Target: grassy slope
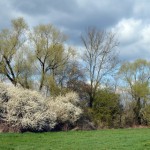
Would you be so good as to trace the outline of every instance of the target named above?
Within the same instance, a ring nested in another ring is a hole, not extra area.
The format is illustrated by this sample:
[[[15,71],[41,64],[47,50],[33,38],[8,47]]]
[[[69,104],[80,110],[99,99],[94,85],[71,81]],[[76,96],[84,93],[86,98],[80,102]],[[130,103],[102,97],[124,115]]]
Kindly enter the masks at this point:
[[[110,130],[88,131],[79,131],[61,132],[39,133],[26,133],[22,134],[6,133],[1,133],[0,136],[0,150],[117,150],[149,150],[150,148],[150,129],[122,129],[117,130]]]

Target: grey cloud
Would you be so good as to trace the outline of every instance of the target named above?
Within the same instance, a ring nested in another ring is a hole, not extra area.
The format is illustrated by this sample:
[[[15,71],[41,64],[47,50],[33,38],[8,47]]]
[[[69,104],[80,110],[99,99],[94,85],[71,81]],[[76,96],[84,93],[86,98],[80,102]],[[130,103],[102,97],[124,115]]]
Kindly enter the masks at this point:
[[[12,13],[11,15],[12,10],[11,5],[7,2],[9,1],[4,1],[0,0],[0,8],[1,6],[0,13],[0,29],[4,28],[8,28],[10,25],[10,21],[12,17]]]
[[[23,0],[25,1],[19,0],[13,0],[8,2],[12,5],[12,10],[9,11],[15,11],[25,15],[28,16],[34,20],[38,20],[40,18],[44,18],[48,21],[56,25],[64,27],[71,30],[80,30],[80,31],[84,29],[88,26],[95,26],[102,29],[105,29],[114,25],[123,17],[127,17],[131,16],[133,10],[134,0],[132,2],[129,0],[121,0],[123,1],[117,0],[94,0],[96,1],[90,0],[54,0]],[[43,20],[43,19],[40,20],[36,22],[39,22]]]
[[[12,6],[17,10],[29,15],[34,16],[43,15],[47,15],[52,11],[56,9],[57,11],[64,12],[69,12],[73,10],[72,6],[75,6],[76,4],[76,2],[75,1],[65,0],[64,1],[60,0],[54,0],[56,1],[52,0],[23,0],[25,1],[19,0],[12,0]]]
[[[1,12],[0,20],[1,24],[0,25],[0,29],[9,26],[11,19],[20,15],[27,21],[30,26],[34,26],[40,23],[51,23],[62,29],[65,33],[69,35],[70,40],[67,42],[79,46],[81,44],[80,40],[80,36],[85,30],[89,26],[94,26],[100,29],[110,29],[117,25],[122,19],[130,18],[141,19],[145,24],[149,24],[149,15],[150,11],[149,7],[150,5],[150,1],[146,0],[89,0],[0,0],[0,7],[1,5],[0,14]],[[141,53],[140,49],[144,50],[145,48],[138,46],[137,48],[135,44],[131,44],[139,41],[139,39],[131,38],[130,40],[122,41],[123,44],[119,48],[124,52],[120,52],[123,59],[135,59],[135,55],[140,58]],[[137,54],[130,53],[134,48],[134,53],[137,52]],[[144,54],[141,55],[145,58]],[[142,23],[141,29],[143,25]]]
[[[91,0],[87,1],[83,0],[78,1],[76,0],[54,0],[56,1],[50,0],[27,0],[23,1],[19,0],[12,0],[12,5],[15,10],[31,16],[35,19],[37,19],[34,17],[43,16],[47,16],[47,19],[54,21],[53,23],[61,24],[66,26],[70,28],[79,28],[83,26],[90,25],[98,25],[101,27],[105,28],[112,25],[118,21],[121,17],[128,17],[132,12],[133,2],[129,2],[128,0],[124,1],[116,0],[99,0],[101,1],[95,0],[96,1]],[[79,4],[83,2],[83,5]]]
[[[129,47],[131,48],[127,47],[121,47],[120,50],[120,60],[125,61],[133,61],[140,58],[149,60],[150,52],[149,51],[142,48],[141,49],[137,48],[135,50],[135,47]],[[125,51],[127,52],[125,53],[124,51],[122,54],[122,50]]]
[[[10,1],[6,0],[6,2],[10,4],[12,8],[6,13],[10,14],[14,11],[19,12],[23,15],[28,16],[34,20],[38,20],[40,18],[44,18],[48,21],[59,26],[61,26],[67,28],[71,30],[82,30],[88,26],[95,26],[99,28],[105,28],[105,29],[114,25],[122,18],[126,18],[130,17],[134,14],[139,14],[140,10],[140,6],[139,1],[137,4],[136,0],[121,0],[123,1],[117,0],[85,0],[23,0],[12,0]]]

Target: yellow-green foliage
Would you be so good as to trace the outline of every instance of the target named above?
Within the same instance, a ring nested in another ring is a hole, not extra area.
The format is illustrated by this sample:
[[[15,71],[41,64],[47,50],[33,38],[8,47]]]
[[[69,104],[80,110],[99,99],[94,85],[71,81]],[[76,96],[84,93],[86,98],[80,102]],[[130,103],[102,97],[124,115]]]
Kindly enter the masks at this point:
[[[150,125],[150,105],[146,105],[145,108],[144,108],[141,110],[141,114],[143,118],[143,123],[147,124],[145,125]]]
[[[101,90],[97,92],[95,100],[93,104],[92,111],[91,109],[92,116],[96,124],[100,127],[110,127],[119,126],[118,117],[118,116],[120,113],[120,102],[119,95],[116,94],[110,91],[106,90]],[[115,123],[117,123],[118,121],[118,124]]]

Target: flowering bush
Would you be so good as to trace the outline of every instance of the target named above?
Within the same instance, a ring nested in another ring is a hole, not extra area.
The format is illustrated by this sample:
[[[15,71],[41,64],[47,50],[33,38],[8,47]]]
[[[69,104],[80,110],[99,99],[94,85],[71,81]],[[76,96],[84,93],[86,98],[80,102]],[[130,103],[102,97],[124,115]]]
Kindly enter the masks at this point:
[[[82,110],[78,107],[79,99],[78,95],[76,94],[77,93],[71,92],[69,93],[64,96],[59,96],[53,99],[49,99],[48,102],[49,108],[51,108],[51,110],[57,114],[57,122],[59,123],[63,123],[68,122],[72,124],[79,119],[82,113]]]
[[[6,119],[6,105],[9,99],[8,91],[6,86],[0,82],[0,121],[4,119],[5,117]]]
[[[21,131],[22,130],[39,131],[45,131],[53,129],[54,127],[60,123],[64,123],[66,122],[73,123],[77,120],[78,120],[80,116],[82,113],[81,109],[78,107],[79,99],[78,95],[75,93],[69,93],[64,96],[59,96],[54,98],[52,97],[46,99],[39,93],[38,92],[25,89],[12,86],[6,86],[1,83],[0,84],[0,117],[4,119],[9,125],[19,127]]]
[[[8,113],[7,117],[8,121],[12,124],[21,124],[22,128],[24,129],[24,128],[36,130],[41,131],[41,130],[50,129],[54,128],[54,127],[56,123],[56,114],[49,109],[48,108],[45,102],[45,99],[38,93],[34,91],[25,90],[17,88],[13,89],[13,90],[11,89],[9,90],[11,95],[11,99],[8,101],[7,108]]]
[[[13,125],[14,126],[21,126],[22,129],[28,129],[32,130],[41,131],[47,129],[53,129],[56,123],[56,114],[50,110],[47,106],[45,102],[45,100],[38,92],[34,91],[27,90],[11,86],[11,87],[7,87],[9,100],[8,99],[7,105],[5,105],[7,112],[6,118],[7,122]]]

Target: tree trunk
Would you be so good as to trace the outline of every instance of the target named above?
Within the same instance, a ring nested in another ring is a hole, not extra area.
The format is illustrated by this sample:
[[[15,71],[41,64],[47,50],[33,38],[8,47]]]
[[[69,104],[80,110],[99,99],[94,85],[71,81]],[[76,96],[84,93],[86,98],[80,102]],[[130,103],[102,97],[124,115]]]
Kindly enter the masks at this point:
[[[39,90],[41,91],[44,83],[44,73],[42,73],[40,84]]]
[[[140,96],[137,100],[137,101],[136,105],[134,109],[135,115],[135,124],[137,125],[141,125],[141,116],[140,115],[141,105]]]
[[[93,103],[94,99],[92,95],[90,95],[89,106],[91,109],[93,107]]]

